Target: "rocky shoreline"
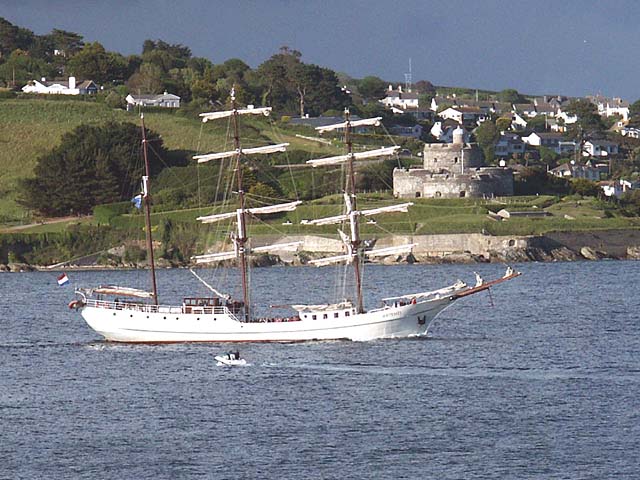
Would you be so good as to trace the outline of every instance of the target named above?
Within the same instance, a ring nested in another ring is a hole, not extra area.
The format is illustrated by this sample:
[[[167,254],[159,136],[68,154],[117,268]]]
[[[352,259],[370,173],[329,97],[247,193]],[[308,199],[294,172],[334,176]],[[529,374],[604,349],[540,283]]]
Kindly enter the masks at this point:
[[[433,264],[462,263],[497,263],[546,262],[608,259],[623,260],[640,260],[640,230],[629,229],[580,232],[555,232],[537,236],[492,236],[480,234],[459,234],[385,237],[371,242],[381,248],[410,243],[415,244],[412,254],[386,257],[370,263],[389,265],[408,263]],[[301,251],[278,255],[265,254],[252,258],[252,267],[262,267],[279,265],[294,266],[306,265],[309,260],[339,253],[341,246],[338,240],[312,236],[285,236],[287,237],[260,238],[261,243],[281,243],[298,241],[303,243]],[[32,265],[22,263],[0,264],[0,272],[51,271],[60,270],[133,269],[149,267],[146,262],[134,263],[114,260],[110,265],[99,264],[90,257],[80,262],[66,264],[55,267]],[[161,258],[157,263],[157,268],[185,268],[193,265],[175,264]]]

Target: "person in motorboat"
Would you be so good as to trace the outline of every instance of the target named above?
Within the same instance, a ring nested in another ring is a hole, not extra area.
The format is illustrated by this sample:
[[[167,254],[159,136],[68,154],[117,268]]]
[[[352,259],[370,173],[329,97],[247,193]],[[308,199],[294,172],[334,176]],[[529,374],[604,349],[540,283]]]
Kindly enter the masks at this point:
[[[223,355],[215,356],[215,358],[218,362],[218,366],[226,365],[230,366],[235,365],[245,365],[246,361],[240,357],[240,353],[237,349],[235,352],[231,351]]]

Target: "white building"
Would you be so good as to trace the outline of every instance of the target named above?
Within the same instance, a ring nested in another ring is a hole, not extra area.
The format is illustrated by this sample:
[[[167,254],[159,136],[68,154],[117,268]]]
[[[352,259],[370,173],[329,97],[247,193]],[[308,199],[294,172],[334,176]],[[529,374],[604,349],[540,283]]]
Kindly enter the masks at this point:
[[[32,80],[26,85],[21,90],[26,93],[45,94],[79,95],[89,94],[93,94],[97,93],[98,89],[97,85],[91,80],[87,80],[77,84],[75,77],[71,76],[67,81],[62,80],[58,81],[48,81],[43,77],[40,81],[36,80]]]
[[[378,101],[388,108],[396,107],[401,110],[414,109],[419,109],[419,103],[418,94],[411,91],[403,92],[401,85],[397,89],[393,89],[393,85],[389,85],[385,98]]]
[[[601,187],[603,191],[605,196],[610,197],[615,197],[619,198],[626,192],[634,188],[633,184],[631,182],[621,179],[617,181],[599,182],[599,186]]]
[[[629,118],[629,103],[618,97],[610,98],[599,95],[586,97],[597,106],[598,112],[601,116],[609,117],[615,115],[619,115],[625,123]]]
[[[615,155],[619,154],[619,149],[618,144],[609,141],[603,140],[589,140],[584,143],[583,156],[604,157]]]
[[[126,98],[128,110],[129,109],[135,106],[157,107],[172,108],[180,108],[180,97],[175,95],[164,92],[163,94],[157,95],[135,95],[129,94]]]

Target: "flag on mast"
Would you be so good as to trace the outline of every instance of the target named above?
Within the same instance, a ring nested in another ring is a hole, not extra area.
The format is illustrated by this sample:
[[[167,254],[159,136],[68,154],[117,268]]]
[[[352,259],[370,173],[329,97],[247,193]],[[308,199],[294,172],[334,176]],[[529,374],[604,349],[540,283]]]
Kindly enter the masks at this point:
[[[66,274],[66,273],[63,272],[60,276],[57,277],[57,279],[59,286],[63,286],[69,283],[69,280]]]

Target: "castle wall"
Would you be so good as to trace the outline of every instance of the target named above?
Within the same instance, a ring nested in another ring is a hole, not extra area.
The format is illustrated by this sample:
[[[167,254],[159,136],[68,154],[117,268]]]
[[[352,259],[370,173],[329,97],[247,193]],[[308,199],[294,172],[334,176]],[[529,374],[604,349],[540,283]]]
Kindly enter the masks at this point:
[[[513,175],[511,169],[495,168],[490,167],[475,169],[469,174],[432,173],[424,169],[395,169],[393,175],[394,196],[402,198],[451,198],[472,197],[479,198],[497,196],[508,196],[513,195]]]

